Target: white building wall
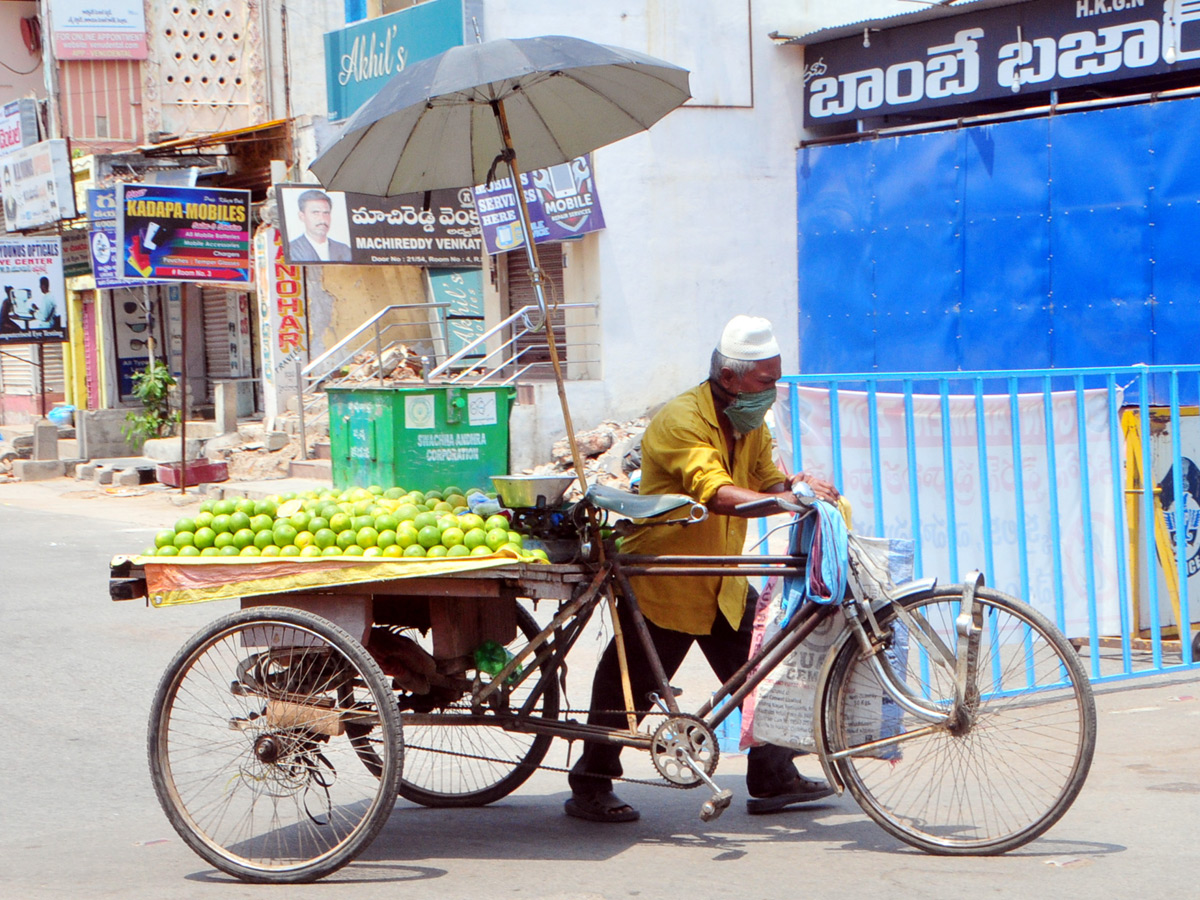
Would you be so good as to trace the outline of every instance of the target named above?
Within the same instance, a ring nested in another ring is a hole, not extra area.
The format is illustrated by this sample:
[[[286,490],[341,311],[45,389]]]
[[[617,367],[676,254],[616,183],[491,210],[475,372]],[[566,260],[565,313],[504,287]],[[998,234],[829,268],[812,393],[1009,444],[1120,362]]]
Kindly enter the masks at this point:
[[[780,46],[769,33],[796,34],[874,16],[913,12],[914,5],[896,0],[808,0],[632,0],[619,4],[574,0],[485,0],[483,38],[565,34],[640,50],[692,69],[692,101],[645,132],[596,151],[593,158],[607,228],[598,235],[603,403],[597,403],[591,387],[579,413],[572,409],[577,431],[595,425],[601,418],[626,419],[640,415],[706,376],[709,356],[725,320],[740,312],[772,319],[783,347],[784,372],[797,372],[803,351],[797,340],[796,150],[802,136],[803,49]]]

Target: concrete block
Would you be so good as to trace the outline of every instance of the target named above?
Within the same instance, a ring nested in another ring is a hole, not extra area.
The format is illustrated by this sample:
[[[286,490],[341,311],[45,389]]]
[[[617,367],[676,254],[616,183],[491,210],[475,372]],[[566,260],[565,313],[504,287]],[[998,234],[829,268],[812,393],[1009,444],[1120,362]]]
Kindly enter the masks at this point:
[[[77,480],[93,480],[97,464],[89,462],[78,466],[75,472],[75,476]]]
[[[143,455],[157,462],[177,462],[181,461],[182,442],[179,437],[164,438],[147,440],[143,446],[142,451]],[[204,444],[203,440],[194,440],[189,438],[186,442],[187,458],[192,460],[200,457]]]
[[[236,383],[217,381],[214,386],[216,431],[218,435],[233,433],[238,430],[238,392]]]
[[[137,486],[141,484],[141,474],[139,470],[135,468],[127,468],[116,472],[113,478],[113,484],[120,486]]]
[[[126,423],[127,409],[82,410],[76,413],[78,448],[78,455],[85,459],[96,459],[127,456],[136,454],[136,447],[129,444],[124,437],[121,429]]]
[[[93,477],[94,483],[101,485],[107,485],[112,484],[115,470],[110,467],[101,465],[96,467]]]
[[[48,421],[42,421],[34,424],[34,440],[32,456],[32,460],[55,460],[59,459],[58,448],[58,426]]]
[[[63,462],[57,459],[49,460],[26,460],[18,459],[13,461],[13,473],[19,481],[39,481],[62,477],[65,471],[65,466]]]
[[[289,441],[289,436],[286,432],[270,431],[265,434],[266,447],[268,451],[274,451],[282,449],[288,445]]]

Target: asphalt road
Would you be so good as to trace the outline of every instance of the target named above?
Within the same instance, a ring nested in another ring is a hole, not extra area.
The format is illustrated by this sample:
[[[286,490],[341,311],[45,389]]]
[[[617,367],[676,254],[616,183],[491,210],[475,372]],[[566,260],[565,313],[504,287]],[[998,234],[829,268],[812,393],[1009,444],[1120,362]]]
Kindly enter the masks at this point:
[[[0,884],[8,898],[269,898],[542,898],[784,898],[941,897],[1170,898],[1195,896],[1200,846],[1200,683],[1196,675],[1131,682],[1101,691],[1099,745],[1091,776],[1075,806],[1047,836],[1004,857],[955,859],[927,856],[892,839],[862,814],[849,797],[833,798],[805,811],[767,817],[745,815],[742,758],[724,757],[716,779],[737,794],[733,808],[711,825],[697,820],[702,794],[629,784],[620,793],[642,810],[642,821],[627,825],[595,825],[564,818],[565,777],[541,771],[520,791],[490,808],[455,811],[422,809],[401,800],[383,832],[358,860],[319,884],[287,887],[244,885],[209,867],[177,838],[156,802],[145,760],[145,727],[153,690],[173,653],[196,629],[234,607],[229,602],[163,610],[107,600],[107,562],[113,554],[137,551],[178,513],[163,495],[114,499],[63,481],[41,485],[0,485],[0,604],[5,645],[0,658],[5,742],[0,800]],[[702,663],[690,659],[680,680],[694,706],[712,685]],[[572,668],[570,700],[579,705],[590,681],[585,662]],[[564,765],[566,745],[559,742],[547,762]],[[645,770],[626,753],[630,774],[645,775]]]

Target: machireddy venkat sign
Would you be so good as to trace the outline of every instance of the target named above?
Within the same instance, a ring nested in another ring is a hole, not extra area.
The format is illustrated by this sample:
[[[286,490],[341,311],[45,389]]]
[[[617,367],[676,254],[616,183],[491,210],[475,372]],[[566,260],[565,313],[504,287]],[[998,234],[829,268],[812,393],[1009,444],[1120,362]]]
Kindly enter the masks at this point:
[[[1200,66],[1200,3],[1193,0],[1034,0],[878,30],[869,27],[852,36],[806,45],[804,78],[805,124],[810,125],[879,116],[912,113],[931,108],[1158,74]]]

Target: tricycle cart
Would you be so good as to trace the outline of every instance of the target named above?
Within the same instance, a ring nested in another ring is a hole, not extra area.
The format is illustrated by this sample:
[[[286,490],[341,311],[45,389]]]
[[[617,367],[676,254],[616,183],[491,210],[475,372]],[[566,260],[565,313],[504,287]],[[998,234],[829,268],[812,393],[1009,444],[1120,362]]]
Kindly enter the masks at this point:
[[[729,805],[732,794],[713,783],[720,751],[713,731],[728,714],[823,624],[834,626],[812,706],[813,734],[826,777],[891,834],[930,853],[999,854],[1038,837],[1065,813],[1082,787],[1094,750],[1096,720],[1090,686],[1072,647],[1040,612],[986,587],[976,573],[963,584],[940,586],[931,578],[897,587],[885,582],[850,545],[848,591],[838,603],[805,603],[694,715],[681,711],[647,633],[629,577],[719,575],[804,577],[805,560],[794,556],[642,557],[618,554],[605,527],[609,515],[685,521],[704,514],[686,498],[639,497],[594,487],[553,526],[575,531],[578,561],[549,565],[499,557],[422,560],[197,560],[114,559],[110,592],[116,600],[144,597],[154,606],[238,597],[243,608],[203,628],[175,655],[156,691],[148,734],[149,763],[156,790],[171,823],[196,853],[221,870],[250,881],[293,882],[318,879],[352,860],[382,828],[398,795],[428,806],[477,806],[498,800],[521,785],[541,763],[553,737],[611,742],[647,751],[666,784],[709,789],[699,815],[711,821]],[[609,728],[560,718],[560,687],[566,656],[598,606],[614,607],[620,595],[637,633],[623,635],[614,615],[617,642],[640,640],[654,671],[654,710],[642,720],[626,679],[626,728]],[[557,605],[543,627],[526,606],[544,599]],[[781,509],[811,516],[811,508],[779,499]]]

